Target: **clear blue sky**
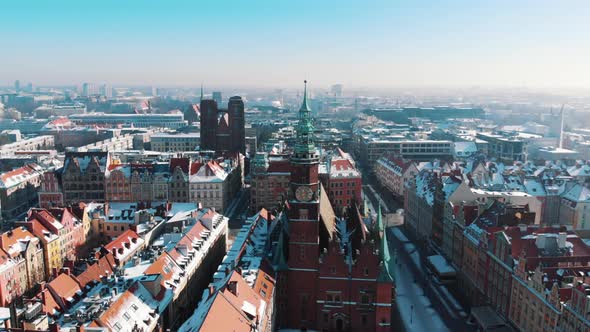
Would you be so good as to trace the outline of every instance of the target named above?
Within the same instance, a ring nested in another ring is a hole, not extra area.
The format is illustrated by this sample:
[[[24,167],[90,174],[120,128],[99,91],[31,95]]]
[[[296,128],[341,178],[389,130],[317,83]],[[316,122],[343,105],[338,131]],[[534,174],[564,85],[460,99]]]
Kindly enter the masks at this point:
[[[0,7],[0,84],[11,84],[16,79],[37,84],[78,84],[84,81],[123,84],[198,85],[202,82],[212,85],[297,87],[305,76],[318,87],[340,82],[349,86],[386,87],[435,86],[540,86],[590,87],[590,1],[418,1],[276,0],[270,1],[244,0],[240,1],[106,0],[47,1],[4,0]]]

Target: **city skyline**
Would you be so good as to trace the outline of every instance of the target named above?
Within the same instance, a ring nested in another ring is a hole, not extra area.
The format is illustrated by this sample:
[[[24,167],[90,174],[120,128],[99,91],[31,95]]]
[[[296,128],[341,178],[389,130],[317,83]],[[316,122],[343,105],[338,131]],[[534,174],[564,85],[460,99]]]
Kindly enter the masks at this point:
[[[128,1],[123,5],[113,1],[82,3],[71,1],[47,4],[40,1],[4,4],[6,16],[0,24],[0,34],[7,51],[0,53],[0,85],[12,85],[17,78],[23,84],[30,81],[37,85],[60,85],[87,82],[106,82],[123,85],[155,85],[198,86],[202,81],[212,86],[231,85],[247,87],[299,87],[302,77],[307,78],[317,87],[340,83],[348,87],[390,88],[405,87],[539,87],[585,88],[590,84],[590,64],[583,60],[590,56],[590,48],[584,36],[590,25],[585,16],[589,8],[586,3],[579,1],[564,4],[526,1],[516,4],[505,1],[474,5],[464,1],[407,3],[382,1],[367,3],[358,1],[277,3],[266,1],[244,3],[227,1],[204,4],[181,1],[166,3]]]

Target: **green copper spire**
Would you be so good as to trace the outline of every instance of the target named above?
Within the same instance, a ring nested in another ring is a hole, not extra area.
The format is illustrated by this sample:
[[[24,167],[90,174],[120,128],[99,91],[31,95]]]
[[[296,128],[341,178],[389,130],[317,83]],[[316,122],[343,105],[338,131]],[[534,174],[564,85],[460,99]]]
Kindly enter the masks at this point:
[[[297,140],[296,144],[295,149],[296,154],[301,155],[311,155],[315,154],[315,147],[313,137],[314,128],[311,116],[311,110],[308,104],[307,99],[307,82],[305,79],[304,84],[305,82],[303,101],[301,106],[299,110],[298,118],[297,133]]]
[[[288,270],[288,265],[285,258],[284,247],[285,246],[284,241],[284,236],[281,231],[279,235],[277,246],[276,246],[273,258],[273,263],[272,261],[273,266],[276,271],[284,271]]]
[[[377,220],[380,239],[380,245],[379,249],[380,257],[382,263],[380,273],[378,277],[379,281],[393,282],[395,280],[393,272],[394,270],[393,266],[394,262],[391,258],[391,256],[388,244],[386,230],[383,223],[381,213],[381,204],[379,204]]]
[[[384,233],[384,226],[382,220],[381,204],[379,202],[378,211],[377,220],[378,228],[380,233]]]
[[[307,80],[304,80],[304,90],[303,101],[299,111],[300,113],[303,112],[311,112],[311,110],[307,102]]]

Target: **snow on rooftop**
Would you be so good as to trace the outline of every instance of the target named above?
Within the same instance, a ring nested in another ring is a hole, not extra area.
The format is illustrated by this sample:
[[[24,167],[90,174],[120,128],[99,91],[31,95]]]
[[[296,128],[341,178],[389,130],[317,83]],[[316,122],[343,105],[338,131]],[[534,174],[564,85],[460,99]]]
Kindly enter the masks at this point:
[[[452,275],[456,274],[456,270],[451,266],[448,263],[444,257],[440,255],[435,255],[427,257],[427,259],[431,266],[441,275]]]

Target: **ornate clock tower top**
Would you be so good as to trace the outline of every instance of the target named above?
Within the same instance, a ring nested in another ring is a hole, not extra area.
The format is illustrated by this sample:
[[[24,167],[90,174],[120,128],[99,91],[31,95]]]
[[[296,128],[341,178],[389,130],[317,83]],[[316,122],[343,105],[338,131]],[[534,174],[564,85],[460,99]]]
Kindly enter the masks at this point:
[[[296,127],[297,134],[294,152],[291,157],[292,170],[291,173],[291,202],[295,204],[304,204],[304,210],[313,209],[307,205],[313,202],[317,202],[319,198],[319,178],[318,174],[319,160],[319,154],[314,143],[314,131],[313,120],[311,114],[311,110],[308,104],[307,95],[307,81],[304,81],[305,85],[302,105],[299,110],[298,117],[298,123]],[[311,219],[317,219],[315,214],[310,214]],[[314,211],[318,209],[313,207]]]
[[[319,156],[316,149],[313,138],[314,132],[314,128],[311,114],[311,110],[308,105],[307,96],[307,81],[305,80],[304,92],[302,105],[299,110],[298,119],[298,123],[296,128],[297,134],[294,154],[292,157],[292,162],[297,163],[315,163],[319,162]]]

